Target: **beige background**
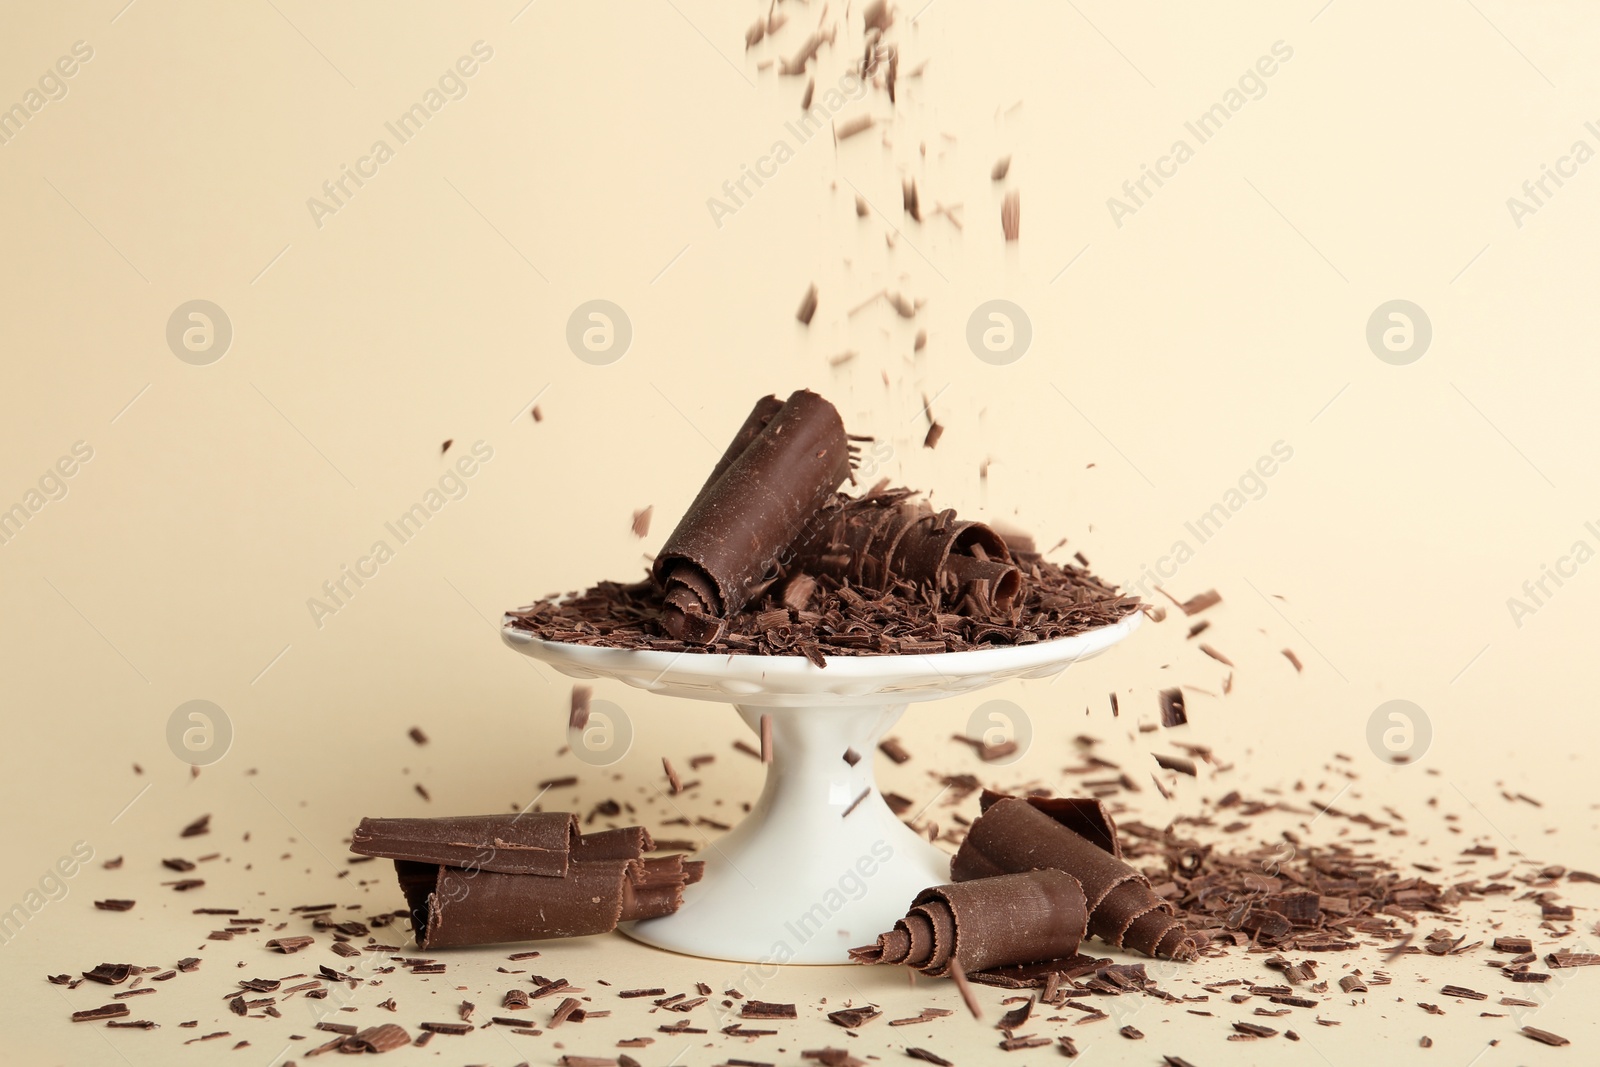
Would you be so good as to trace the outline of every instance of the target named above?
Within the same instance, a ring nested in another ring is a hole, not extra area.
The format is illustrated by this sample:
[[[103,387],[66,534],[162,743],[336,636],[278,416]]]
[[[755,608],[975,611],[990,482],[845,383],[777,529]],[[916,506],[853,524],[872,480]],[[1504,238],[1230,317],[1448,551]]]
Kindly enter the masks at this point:
[[[12,994],[0,1002],[0,1045],[28,1063],[204,1062],[249,1039],[227,1062],[269,1062],[299,1029],[229,1017],[218,997],[235,957],[270,971],[255,943],[212,947],[204,971],[135,1004],[157,1033],[71,1026],[63,996],[40,978],[113,958],[168,965],[202,938],[204,903],[284,908],[338,893],[344,836],[360,815],[501,811],[578,764],[560,758],[568,683],[501,647],[492,620],[537,595],[640,572],[755,396],[809,385],[838,403],[852,428],[895,446],[883,472],[954,506],[1067,539],[1111,579],[1135,579],[1280,440],[1294,455],[1166,584],[1180,598],[1214,586],[1225,595],[1207,639],[1237,662],[1233,694],[1173,618],[1065,677],[917,709],[899,732],[920,758],[883,782],[931,799],[930,770],[978,770],[994,785],[1059,781],[1074,732],[1093,732],[1143,780],[1157,688],[1190,685],[1191,735],[1235,769],[1130,798],[1131,814],[1158,825],[1229,789],[1305,788],[1355,810],[1398,809],[1412,834],[1382,843],[1407,859],[1448,863],[1471,841],[1596,870],[1592,664],[1600,565],[1584,566],[1518,627],[1506,601],[1595,532],[1593,256],[1600,164],[1585,165],[1518,227],[1506,203],[1600,121],[1594,14],[1583,5],[1463,0],[1202,6],[902,4],[900,100],[888,135],[812,139],[719,228],[705,202],[786,134],[803,82],[757,64],[795,51],[823,8],[797,4],[777,41],[743,52],[743,31],[763,5],[673,2],[434,5],[112,2],[14,7],[0,42],[0,106],[17,102],[81,40],[94,54],[0,151],[0,319],[4,324],[0,508],[17,503],[81,440],[94,455],[0,551],[0,669],[7,709],[0,792],[8,816],[0,904],[18,901],[79,840],[97,859],[4,947]],[[1103,1023],[1070,1031],[1107,1061],[1354,1063],[1373,1054],[1444,1064],[1578,1061],[1595,1055],[1595,974],[1574,974],[1528,1022],[1573,1037],[1574,1049],[1543,1049],[1464,1002],[1425,1016],[1412,972],[1514,994],[1478,955],[1429,969],[1396,964],[1397,982],[1360,1009],[1330,997],[1334,1029],[1299,1018],[1300,1046],[1228,1044],[1224,1022],[1146,1006],[1135,1045]],[[660,755],[719,754],[691,810],[732,809],[759,790],[758,767],[728,747],[742,728],[729,708],[681,705],[602,685],[637,731],[619,781],[593,771],[560,804],[652,796]],[[494,458],[338,612],[317,627],[306,605],[479,440]],[[1146,205],[1116,226],[1106,203],[1281,40],[1294,54]],[[452,99],[320,228],[306,202],[357,160],[479,40],[493,52]],[[547,949],[543,972],[640,984],[731,981],[737,967],[675,958],[609,938]],[[603,1052],[660,1017],[619,1016],[507,1047],[492,1031],[398,1056],[503,1063]],[[761,993],[773,1000],[866,997],[905,1015],[953,996],[890,972],[787,970]],[[1036,739],[1015,768],[982,768],[947,736],[994,695],[1024,707]],[[199,697],[225,708],[236,735],[228,756],[193,780],[164,740],[172,709]],[[867,1029],[851,1049],[895,1059],[905,1043],[939,1048],[962,1065],[993,1059],[995,1031],[960,1017],[920,1030]],[[989,298],[1013,300],[1033,322],[1032,349],[1008,367],[980,363],[963,340],[968,315]],[[1367,749],[1368,716],[1391,697],[1418,703],[1434,733],[1420,767],[1392,768]],[[565,345],[567,316],[594,297],[625,308],[634,341],[614,365],[584,364]],[[1412,366],[1381,363],[1363,336],[1374,308],[1399,297],[1426,309],[1434,340]],[[404,984],[400,1023],[449,1017],[454,995],[496,1004],[498,952],[464,954],[431,1002]],[[165,343],[168,316],[194,298],[222,306],[235,336],[220,362],[187,365]],[[676,1063],[778,1059],[846,1037],[814,1019],[753,1047],[689,1048]],[[205,891],[170,898],[158,858],[214,849]],[[899,175],[915,175],[925,203],[960,204],[964,227],[900,214]],[[886,286],[927,301],[914,324],[860,301]],[[860,41],[854,12],[817,78],[833,85]],[[1022,240],[1001,241],[998,202],[1009,188],[1022,194]],[[1501,899],[1477,919],[1530,928],[1534,905]],[[1268,976],[1243,957],[1201,965],[1194,977]],[[923,393],[948,429],[936,451],[921,449]],[[365,905],[398,903],[385,873],[367,866]],[[182,1049],[188,1018],[234,1038]],[[651,504],[657,521],[642,544],[628,533],[632,510]],[[808,330],[793,311],[814,280],[822,303]],[[178,828],[211,811],[212,836],[180,844]],[[1581,930],[1593,925],[1596,894],[1574,886]],[[125,915],[91,909],[105,895],[139,898]],[[841,112],[891,116],[880,93]],[[1004,153],[1015,159],[1003,185],[987,175]],[[857,220],[855,190],[879,210]]]

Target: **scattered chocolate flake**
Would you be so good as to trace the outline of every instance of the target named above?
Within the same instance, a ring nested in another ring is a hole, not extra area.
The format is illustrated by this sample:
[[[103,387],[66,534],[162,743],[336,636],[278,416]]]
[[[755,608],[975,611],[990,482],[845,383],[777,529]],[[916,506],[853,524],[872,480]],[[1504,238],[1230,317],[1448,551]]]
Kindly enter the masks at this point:
[[[94,907],[100,910],[123,912],[131,910],[137,902],[131,899],[123,899],[109,898],[107,899],[94,901]]]
[[[670,795],[677,795],[683,792],[683,785],[677,772],[668,757],[662,757],[662,763],[668,782]]]
[[[1145,1035],[1135,1027],[1131,1025],[1125,1025],[1119,1031],[1122,1037],[1132,1040],[1142,1040]]]
[[[425,1022],[418,1024],[420,1029],[427,1032],[458,1036],[472,1032],[475,1028],[472,1024],[461,1022]],[[576,1001],[571,1002],[576,1005]]]
[[[1523,1026],[1519,1032],[1534,1040],[1547,1045],[1559,1047],[1570,1044],[1570,1040],[1556,1034],[1530,1026]]]
[[[419,746],[427,744],[429,739],[422,729],[414,726],[408,731],[408,735],[413,742]]]
[[[881,1017],[882,1011],[875,1005],[868,1004],[859,1007],[840,1009],[828,1014],[828,1019],[835,1024],[847,1029],[856,1029],[871,1021]]]
[[[649,532],[653,510],[653,505],[649,505],[644,508],[633,512],[631,529],[634,536],[641,539],[645,538]]]
[[[741,1005],[741,1017],[756,1019],[792,1019],[797,1018],[797,1012],[796,1005],[760,1001],[756,1000],[746,1000]]]
[[[1303,664],[1299,658],[1292,649],[1286,648],[1281,651],[1297,672],[1303,672]]]
[[[431,795],[422,783],[416,783],[414,786],[414,791],[426,801],[431,801]]]
[[[203,835],[209,832],[211,815],[207,814],[201,816],[183,828],[179,836],[185,838]]]
[[[126,964],[100,963],[89,971],[82,972],[83,978],[99,983],[109,985],[117,985],[127,980],[131,974],[135,972],[134,965]]]
[[[128,1005],[124,1003],[111,1003],[95,1008],[72,1012],[71,1018],[72,1022],[90,1022],[126,1016],[131,1013]]]
[[[273,939],[266,941],[266,947],[287,954],[295,953],[313,944],[315,939],[307,934]]]
[[[946,1059],[931,1051],[918,1047],[909,1047],[905,1050],[908,1057],[932,1064],[936,1067],[954,1067],[953,1061]]]

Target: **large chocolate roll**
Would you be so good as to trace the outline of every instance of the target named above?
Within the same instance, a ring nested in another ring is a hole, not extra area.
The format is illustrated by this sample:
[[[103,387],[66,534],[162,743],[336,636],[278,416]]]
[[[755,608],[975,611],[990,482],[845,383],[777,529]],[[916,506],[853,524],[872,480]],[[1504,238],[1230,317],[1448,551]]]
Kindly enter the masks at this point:
[[[1155,894],[1145,876],[1118,857],[1114,829],[1100,830],[1098,824],[1111,825],[1101,809],[1098,820],[1082,802],[1051,805],[1059,818],[1030,800],[1013,797],[993,800],[972,826],[952,862],[952,876],[957,882],[988,879],[1002,873],[1052,868],[1070,873],[1081,883],[1089,912],[1088,933],[1112,945],[1159,957],[1185,959],[1195,956],[1195,946],[1181,922],[1172,916],[1172,906]],[[1091,833],[1088,837],[1074,830],[1074,823]]]
[[[1073,958],[1087,930],[1088,914],[1083,888],[1073,876],[1055,869],[1046,868],[929,888],[918,894],[907,916],[870,946],[850,950],[852,959],[861,963],[903,963],[935,977],[948,975],[953,960],[966,972]]]
[[[699,877],[701,866],[676,855],[652,859],[613,859],[570,862],[565,878],[550,878],[473,870],[401,860],[395,864],[409,909],[418,946],[427,949],[573,937],[610,932],[621,922],[670,914],[681,905],[683,887]]]
[[[580,838],[577,816],[571,813],[535,812],[518,815],[463,816],[439,818],[363,818],[351,837],[351,851],[368,856],[475,868],[494,872],[562,877],[566,874],[570,854]]]
[[[352,852],[393,858],[420,948],[434,948],[580,936],[608,932],[620,922],[669,915],[681,906],[683,887],[700,879],[704,864],[675,855],[644,859],[655,846],[648,831],[636,825],[580,835],[576,814],[552,812],[422,819],[363,819],[352,838]]]
[[[699,494],[664,545],[654,564],[654,575],[663,588],[666,607],[662,622],[675,638],[695,643],[710,643],[722,632],[724,618],[739,611],[774,575],[781,557],[850,475],[850,447],[840,415],[829,402],[805,389],[793,393],[746,445]],[[758,403],[723,459],[733,452],[739,441],[761,418],[762,405]]]

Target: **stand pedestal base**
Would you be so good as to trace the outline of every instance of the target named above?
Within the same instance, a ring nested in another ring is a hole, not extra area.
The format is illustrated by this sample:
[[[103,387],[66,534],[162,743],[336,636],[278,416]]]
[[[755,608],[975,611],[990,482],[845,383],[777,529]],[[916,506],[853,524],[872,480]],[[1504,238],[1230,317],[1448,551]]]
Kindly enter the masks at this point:
[[[686,954],[759,964],[843,964],[849,948],[871,943],[903,916],[918,891],[949,880],[949,857],[905,826],[880,797],[873,780],[873,757],[878,742],[906,708],[904,704],[878,707],[737,707],[742,717],[758,732],[761,714],[772,715],[772,759],[762,794],[745,820],[698,856],[706,861],[704,880],[686,889],[684,906],[674,915],[628,924],[623,931],[641,942]],[[852,767],[843,757],[850,748],[861,757]]]

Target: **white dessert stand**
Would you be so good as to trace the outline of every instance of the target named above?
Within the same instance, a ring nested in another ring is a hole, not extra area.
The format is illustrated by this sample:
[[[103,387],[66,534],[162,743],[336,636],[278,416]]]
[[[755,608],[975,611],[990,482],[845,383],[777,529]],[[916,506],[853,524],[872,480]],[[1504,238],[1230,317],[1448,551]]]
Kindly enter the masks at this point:
[[[876,791],[873,766],[876,745],[909,704],[967,693],[1005,680],[1054,676],[1076,661],[1096,655],[1132,633],[1142,617],[1137,612],[1112,625],[1051,641],[942,654],[832,657],[822,669],[800,656],[715,655],[581,646],[545,641],[502,623],[505,643],[576,678],[612,678],[666,696],[731,703],[750,727],[759,732],[761,715],[772,716],[772,756],[762,794],[746,819],[704,851],[705,877],[685,890],[685,904],[673,915],[626,924],[624,932],[637,940],[683,954],[766,965],[847,963],[848,948],[870,943],[903,916],[918,891],[949,881],[949,857],[903,824]],[[849,748],[862,756],[852,767],[843,757]],[[864,790],[869,795],[841,817]]]

